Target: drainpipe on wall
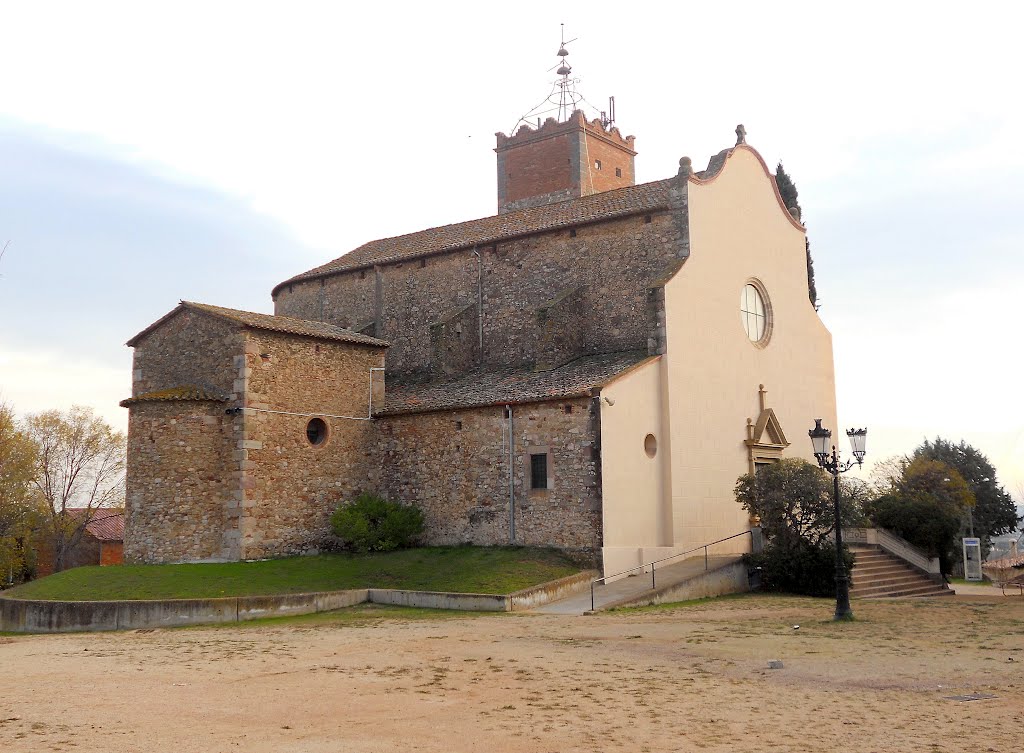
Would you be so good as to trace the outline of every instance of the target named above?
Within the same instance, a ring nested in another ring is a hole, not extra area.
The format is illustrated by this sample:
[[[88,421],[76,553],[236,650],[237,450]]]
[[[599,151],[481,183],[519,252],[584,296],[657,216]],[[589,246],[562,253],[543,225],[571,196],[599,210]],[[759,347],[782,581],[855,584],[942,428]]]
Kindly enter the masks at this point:
[[[515,513],[514,490],[514,434],[513,411],[510,405],[506,405],[505,408],[507,413],[509,437],[508,477],[509,485],[509,529],[510,545],[515,545]]]

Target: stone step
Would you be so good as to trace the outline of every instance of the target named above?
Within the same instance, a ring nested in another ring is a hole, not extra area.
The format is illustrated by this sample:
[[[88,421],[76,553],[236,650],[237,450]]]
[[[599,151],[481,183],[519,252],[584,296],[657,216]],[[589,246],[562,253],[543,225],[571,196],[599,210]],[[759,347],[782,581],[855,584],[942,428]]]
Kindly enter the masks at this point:
[[[902,563],[891,560],[866,564],[855,562],[854,567],[858,570],[864,572],[876,572],[895,568],[899,568],[912,571],[912,568]]]
[[[856,563],[867,563],[892,560],[892,556],[882,553],[874,553],[870,554],[855,554],[854,559]]]
[[[863,579],[870,578],[879,578],[888,577],[894,575],[921,575],[918,572],[912,569],[897,565],[889,565],[870,569],[854,568],[854,572]]]
[[[922,582],[922,578],[919,574],[905,572],[887,577],[873,578],[851,578],[851,588],[860,588],[910,584],[916,584]]]
[[[924,584],[919,582],[917,583],[889,584],[885,585],[855,588],[850,590],[851,597],[858,598],[904,595],[911,593],[922,591],[930,592],[936,590],[936,585],[928,583]]]
[[[934,597],[953,596],[954,592],[946,587],[935,584],[931,584],[908,588],[904,588],[892,590],[881,590],[877,592],[855,594],[851,591],[851,597],[856,598],[883,598],[906,597]]]
[[[854,566],[851,573],[850,592],[851,597],[861,598],[922,597],[953,595],[951,591],[943,584],[938,584],[899,559],[875,547],[855,546],[850,548],[854,555]]]

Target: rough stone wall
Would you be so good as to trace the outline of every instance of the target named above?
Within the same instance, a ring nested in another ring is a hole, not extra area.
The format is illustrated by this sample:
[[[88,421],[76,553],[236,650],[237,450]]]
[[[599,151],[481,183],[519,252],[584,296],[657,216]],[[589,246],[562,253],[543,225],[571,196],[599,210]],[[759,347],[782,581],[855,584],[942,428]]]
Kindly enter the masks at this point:
[[[152,391],[170,388],[184,384],[202,384],[216,387],[228,393],[233,392],[234,372],[232,365],[234,356],[242,352],[242,337],[237,327],[210,315],[184,309],[145,337],[134,347],[132,396]]]
[[[339,502],[377,485],[376,466],[373,460],[373,423],[367,419],[369,407],[370,367],[383,367],[383,349],[325,341],[252,330],[248,336],[239,374],[245,381],[245,411],[235,419],[236,453],[242,513],[239,531],[241,557],[246,559],[316,552],[330,539],[329,517]],[[326,441],[314,447],[307,438],[306,429],[313,415],[321,415],[329,428]],[[383,371],[373,372],[377,405],[382,399]],[[267,411],[301,414],[284,415]]]
[[[536,368],[542,370],[554,368],[573,359],[583,348],[587,319],[579,301],[582,291],[579,286],[564,291],[537,309],[538,340],[535,354]]]
[[[577,303],[586,323],[579,338],[580,354],[646,348],[652,333],[648,292],[651,282],[672,262],[686,254],[685,219],[676,211],[623,218],[569,230],[558,230],[481,248],[484,345],[482,360],[485,365],[535,364],[540,333],[536,311],[568,288],[581,287]],[[478,301],[477,259],[469,248],[423,259],[382,265],[375,272],[355,270],[320,280],[296,283],[278,292],[276,313],[316,320],[323,309],[325,322],[351,327],[379,316],[376,336],[389,341],[388,371],[399,376],[415,373],[430,374],[432,352],[429,326]]]
[[[479,304],[475,301],[450,314],[452,315],[430,326],[430,337],[432,350],[430,372],[435,375],[451,375],[461,373],[479,363],[480,353]]]
[[[382,469],[380,491],[393,500],[417,504],[426,514],[426,543],[494,545],[510,543],[508,466],[509,462],[508,423],[503,406],[383,417],[378,420],[378,453]],[[574,550],[593,550],[601,545],[601,525],[598,432],[589,398],[513,406],[514,445],[513,449],[517,544],[558,547]],[[530,451],[540,452],[549,451],[549,468],[553,483],[551,489],[530,490]]]
[[[130,407],[128,437],[128,455],[124,555],[127,562],[166,562],[237,559],[237,551],[224,550],[228,511],[239,479],[232,472],[234,445],[232,421],[225,415],[223,402],[139,402]]]

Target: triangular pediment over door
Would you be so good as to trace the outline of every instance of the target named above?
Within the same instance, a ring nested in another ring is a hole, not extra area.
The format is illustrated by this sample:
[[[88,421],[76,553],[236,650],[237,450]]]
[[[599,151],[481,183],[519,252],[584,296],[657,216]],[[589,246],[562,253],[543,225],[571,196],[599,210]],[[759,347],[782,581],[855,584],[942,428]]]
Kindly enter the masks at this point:
[[[759,398],[760,412],[756,421],[748,417],[746,426],[747,437],[744,443],[748,449],[748,456],[749,472],[754,473],[760,464],[774,463],[782,457],[785,449],[789,444],[784,431],[773,409],[766,406],[766,393],[763,383],[759,388]]]

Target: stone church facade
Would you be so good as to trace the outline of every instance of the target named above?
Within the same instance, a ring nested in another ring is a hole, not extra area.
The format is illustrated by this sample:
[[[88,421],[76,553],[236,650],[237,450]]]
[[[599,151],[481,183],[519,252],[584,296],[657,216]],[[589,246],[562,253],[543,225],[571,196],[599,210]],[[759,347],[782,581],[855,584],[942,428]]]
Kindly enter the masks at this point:
[[[239,560],[317,551],[329,541],[328,516],[338,504],[365,490],[420,507],[426,515],[426,543],[520,544],[558,547],[598,559],[609,573],[746,530],[750,523],[731,495],[737,476],[786,454],[812,458],[808,441],[790,442],[820,417],[836,425],[831,340],[807,296],[803,226],[787,211],[762,157],[741,138],[696,174],[685,157],[672,178],[634,186],[634,139],[576,113],[564,123],[552,121],[497,138],[499,215],[373,242],[274,287],[274,316],[185,302],[135,336],[133,396],[122,403],[130,409],[125,551],[128,561]]]

